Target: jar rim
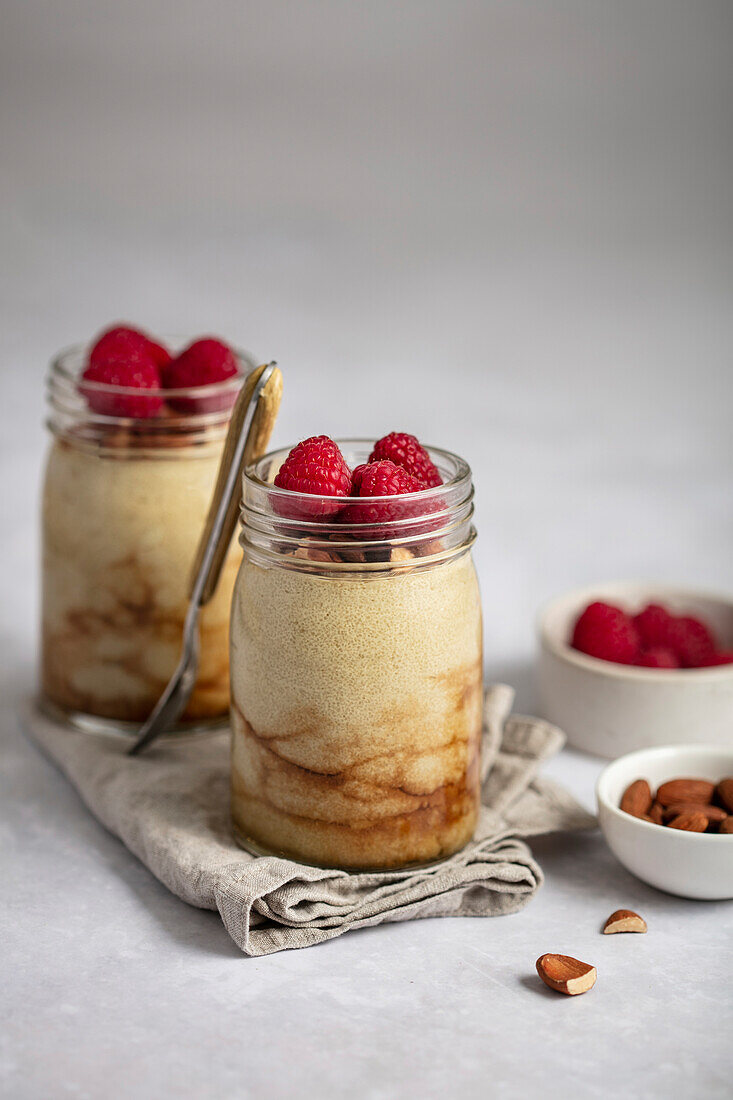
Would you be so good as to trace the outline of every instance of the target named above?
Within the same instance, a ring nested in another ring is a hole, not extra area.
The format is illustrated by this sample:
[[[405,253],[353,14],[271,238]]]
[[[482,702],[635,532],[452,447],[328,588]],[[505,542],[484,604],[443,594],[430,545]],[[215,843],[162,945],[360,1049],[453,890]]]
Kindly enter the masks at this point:
[[[442,448],[428,447],[427,451],[444,479],[441,485],[409,493],[376,497],[324,497],[275,487],[273,479],[290,449],[275,449],[247,467],[244,473],[240,541],[254,559],[309,571],[356,572],[408,567],[422,568],[468,550],[476,535],[472,525],[474,491],[470,468],[463,458]],[[374,439],[341,439],[335,441],[352,467],[366,460],[374,445]]]

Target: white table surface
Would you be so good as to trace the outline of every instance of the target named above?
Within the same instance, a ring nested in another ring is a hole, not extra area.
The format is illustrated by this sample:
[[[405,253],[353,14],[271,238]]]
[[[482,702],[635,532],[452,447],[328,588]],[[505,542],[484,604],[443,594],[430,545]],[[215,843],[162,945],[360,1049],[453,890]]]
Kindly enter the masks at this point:
[[[547,883],[524,912],[495,920],[433,920],[365,930],[313,949],[253,960],[240,956],[216,915],[180,903],[87,814],[70,786],[19,733],[15,706],[33,690],[37,608],[37,499],[43,452],[42,376],[50,353],[120,316],[163,331],[218,332],[282,363],[287,391],[275,443],[322,431],[345,436],[404,429],[465,454],[475,471],[488,676],[515,684],[522,709],[532,708],[533,619],[540,602],[569,586],[634,576],[731,589],[731,273],[730,13],[717,3],[505,5],[458,3],[343,5],[132,0],[124,5],[11,1],[6,5],[3,80],[2,333],[0,732],[2,1095],[12,1098],[364,1097],[729,1096],[732,1070],[732,904],[684,902],[643,886],[616,864],[599,835],[545,838],[532,844]],[[598,965],[598,984],[588,996],[562,999],[538,984],[533,962],[544,951],[568,952]],[[589,806],[600,763],[567,750],[547,767]],[[649,921],[647,937],[601,937],[603,919],[619,905],[638,909]]]

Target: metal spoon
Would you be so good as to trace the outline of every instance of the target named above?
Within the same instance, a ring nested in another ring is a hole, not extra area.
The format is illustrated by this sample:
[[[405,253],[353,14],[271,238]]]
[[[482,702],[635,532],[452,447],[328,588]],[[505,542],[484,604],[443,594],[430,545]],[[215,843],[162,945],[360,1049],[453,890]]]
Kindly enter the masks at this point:
[[[214,594],[237,522],[240,496],[240,481],[244,467],[266,450],[282,394],[282,376],[274,361],[251,372],[245,380],[233,410],[219,468],[216,485],[194,564],[189,592],[189,604],[184,624],[182,654],[175,672],[127,754],[133,756],[138,754],[159,736],[174,725],[190,698],[197,676],[199,652],[198,620],[201,609]]]

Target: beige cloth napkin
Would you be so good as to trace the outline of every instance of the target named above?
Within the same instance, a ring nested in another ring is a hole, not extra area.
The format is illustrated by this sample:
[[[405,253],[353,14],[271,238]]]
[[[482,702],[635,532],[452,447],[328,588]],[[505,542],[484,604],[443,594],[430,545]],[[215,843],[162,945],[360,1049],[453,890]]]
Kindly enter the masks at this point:
[[[134,853],[164,885],[190,905],[219,911],[230,936],[245,954],[255,956],[319,943],[355,928],[422,917],[500,915],[521,909],[542,885],[542,873],[521,837],[550,831],[593,828],[596,820],[554,783],[537,777],[538,766],[561,748],[565,737],[554,727],[539,719],[510,716],[513,689],[497,684],[485,696],[482,768],[482,811],[475,837],[463,851],[429,868],[387,872],[355,873],[317,868],[274,857],[254,857],[235,846],[229,826],[229,740],[227,732],[158,743],[139,759],[126,757],[127,739],[62,728],[29,706],[23,718],[28,732],[69,778],[92,813]]]

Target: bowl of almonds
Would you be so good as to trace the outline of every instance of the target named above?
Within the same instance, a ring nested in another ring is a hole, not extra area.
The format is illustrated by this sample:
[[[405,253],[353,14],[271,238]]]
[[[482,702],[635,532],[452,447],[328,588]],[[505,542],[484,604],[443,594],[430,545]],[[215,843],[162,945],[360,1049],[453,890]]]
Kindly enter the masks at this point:
[[[626,869],[648,884],[675,895],[702,900],[733,899],[733,746],[671,745],[628,753],[607,766],[600,775],[596,790],[600,825],[610,849]],[[733,740],[733,715],[730,734]]]

